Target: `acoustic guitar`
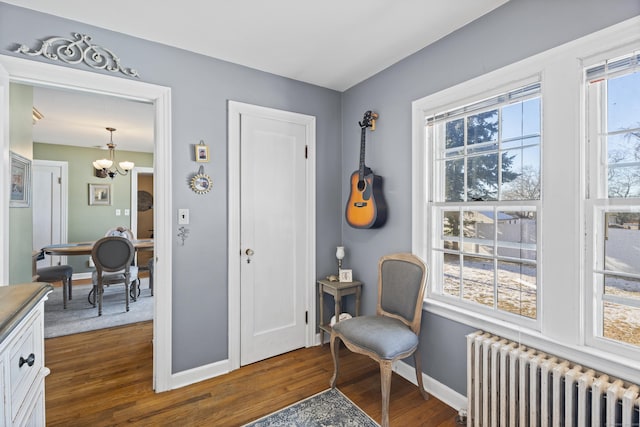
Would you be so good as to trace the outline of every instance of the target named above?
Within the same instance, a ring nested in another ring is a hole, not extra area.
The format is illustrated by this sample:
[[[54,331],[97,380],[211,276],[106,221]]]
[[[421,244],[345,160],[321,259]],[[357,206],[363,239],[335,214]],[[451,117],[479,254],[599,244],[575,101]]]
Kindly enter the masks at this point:
[[[348,224],[355,228],[379,228],[385,224],[387,216],[387,209],[382,191],[383,180],[381,176],[375,175],[371,169],[365,165],[365,145],[366,129],[370,127],[372,131],[375,130],[375,122],[379,115],[371,111],[366,111],[362,121],[358,123],[361,128],[361,136],[359,170],[353,172],[350,179],[350,194],[346,208],[346,219]]]

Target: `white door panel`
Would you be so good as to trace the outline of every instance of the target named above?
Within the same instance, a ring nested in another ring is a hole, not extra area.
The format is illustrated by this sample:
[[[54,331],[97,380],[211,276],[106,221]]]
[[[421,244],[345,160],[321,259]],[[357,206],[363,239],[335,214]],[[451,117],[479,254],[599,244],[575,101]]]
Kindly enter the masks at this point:
[[[34,160],[33,175],[33,248],[36,250],[48,245],[66,242],[66,201],[64,196],[66,192],[62,190],[63,181],[66,186],[66,164],[59,162],[50,162]],[[38,261],[38,267],[48,266],[66,262],[64,257],[54,257],[48,256],[43,260]]]
[[[249,115],[241,116],[241,192],[241,261],[241,364],[244,365],[305,346],[306,329],[305,318],[306,304],[305,271],[306,261],[306,161],[305,156],[306,126],[286,121]]]

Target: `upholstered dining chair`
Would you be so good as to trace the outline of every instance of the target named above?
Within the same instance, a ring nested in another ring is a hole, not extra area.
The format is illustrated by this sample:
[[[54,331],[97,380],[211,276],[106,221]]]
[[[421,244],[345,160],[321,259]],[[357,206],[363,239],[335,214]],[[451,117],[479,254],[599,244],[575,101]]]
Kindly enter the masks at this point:
[[[135,237],[133,233],[128,227],[123,226],[119,226],[106,230],[105,237],[113,236],[126,238],[129,240],[134,240]],[[130,294],[131,298],[135,301],[140,294],[140,281],[139,276],[136,281],[136,285],[132,286],[130,290]],[[146,269],[146,265],[145,267],[138,267],[140,271]],[[135,265],[135,260],[131,263]]]
[[[123,237],[110,236],[102,238],[95,243],[92,250],[92,256],[96,269],[92,274],[93,288],[89,295],[89,300],[94,306],[98,305],[98,315],[102,316],[102,308],[104,287],[115,284],[124,284],[125,292],[126,311],[129,311],[129,301],[130,285],[138,280],[138,267],[131,265],[135,252],[134,247],[130,240]]]
[[[427,266],[416,256],[406,252],[384,256],[378,261],[378,298],[376,316],[360,316],[338,322],[332,327],[330,345],[334,363],[334,374],[330,381],[331,387],[335,389],[339,370],[339,344],[341,340],[350,351],[369,356],[380,364],[382,404],[382,426],[387,427],[389,423],[389,400],[393,362],[407,357],[413,354],[415,369],[419,390],[425,400],[429,397],[423,386],[419,342],[423,298],[428,275]]]
[[[105,234],[105,237],[113,236],[120,237],[124,237],[130,240],[133,240],[134,238],[133,232],[128,228],[123,226],[117,226],[119,227],[112,228],[108,230]]]
[[[63,300],[63,309],[67,309],[67,302],[72,299],[72,282],[73,268],[69,265],[57,265],[37,268],[37,261],[44,258],[44,251],[34,251],[33,256],[33,280],[36,281],[51,283],[60,281],[62,282]]]

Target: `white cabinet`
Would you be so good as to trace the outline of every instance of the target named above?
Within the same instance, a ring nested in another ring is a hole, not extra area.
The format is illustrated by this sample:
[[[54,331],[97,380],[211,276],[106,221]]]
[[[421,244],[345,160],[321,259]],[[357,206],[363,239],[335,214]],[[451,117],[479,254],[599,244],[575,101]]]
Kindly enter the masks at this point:
[[[29,426],[40,427],[45,426],[44,380],[49,371],[44,365],[44,300],[51,287],[44,284],[35,283],[0,287],[0,397],[0,424],[7,426]]]

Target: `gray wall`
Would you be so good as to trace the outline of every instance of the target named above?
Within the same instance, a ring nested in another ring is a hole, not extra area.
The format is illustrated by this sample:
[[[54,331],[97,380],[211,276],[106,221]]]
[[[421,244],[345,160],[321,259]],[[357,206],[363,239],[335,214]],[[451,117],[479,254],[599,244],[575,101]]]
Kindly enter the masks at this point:
[[[28,57],[10,52],[20,43],[39,48],[38,40],[54,36],[70,37],[72,32],[90,34],[94,43],[110,49],[119,56],[124,66],[138,69],[141,81],[172,87],[172,131],[173,207],[191,209],[190,234],[183,247],[177,244],[177,218],[174,217],[173,302],[173,373],[227,359],[227,329],[227,100],[233,100],[316,116],[317,167],[319,178],[317,184],[317,267],[320,272],[330,270],[334,264],[334,255],[327,249],[340,243],[340,148],[341,96],[338,92],[303,83],[118,33],[0,3],[0,54]],[[205,165],[205,171],[213,178],[213,190],[205,195],[198,195],[188,189],[188,177],[198,169],[192,159],[193,145],[201,140],[210,146],[211,162]],[[74,68],[90,70],[85,64]]]
[[[640,2],[636,0],[605,1],[601,0],[512,0],[498,9],[346,91],[343,95],[343,146],[342,197],[345,202],[349,194],[348,177],[358,166],[360,134],[359,122],[366,110],[374,110],[380,115],[375,132],[367,132],[366,164],[384,178],[384,194],[390,210],[386,226],[376,230],[353,229],[343,221],[343,242],[348,253],[344,264],[353,268],[355,276],[365,283],[363,299],[364,311],[369,314],[375,312],[376,288],[376,260],[386,252],[411,251],[411,102],[449,87],[640,14]],[[476,329],[426,312],[423,321],[421,341],[425,373],[466,396],[465,334]]]

